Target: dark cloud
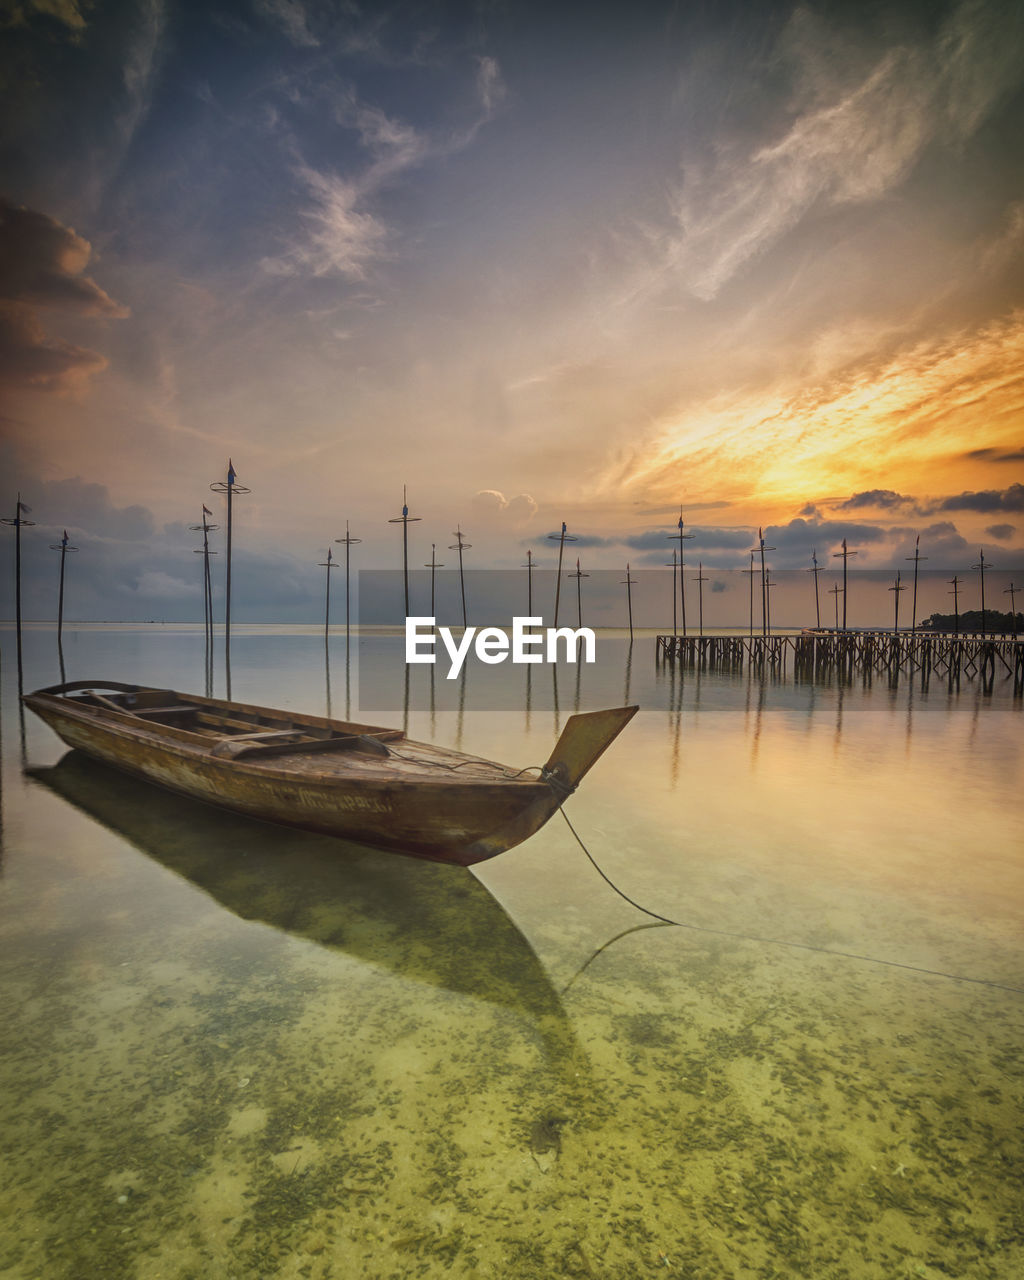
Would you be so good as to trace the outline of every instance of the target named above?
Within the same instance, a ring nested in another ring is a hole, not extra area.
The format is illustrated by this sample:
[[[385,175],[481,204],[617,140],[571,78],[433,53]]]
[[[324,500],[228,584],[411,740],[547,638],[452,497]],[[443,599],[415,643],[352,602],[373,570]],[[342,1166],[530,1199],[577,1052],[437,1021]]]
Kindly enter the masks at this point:
[[[986,527],[986,533],[997,541],[1008,541],[1012,539],[1016,533],[1016,526],[1008,523],[1001,523]]]
[[[891,490],[875,489],[855,494],[838,506],[838,510],[875,509],[891,509],[914,505],[914,500]]]
[[[784,526],[770,526],[764,530],[765,542],[780,551],[787,552],[803,551],[809,560],[812,550],[824,551],[839,550],[844,537],[852,551],[858,544],[883,542],[888,536],[887,531],[878,526],[852,522],[814,520],[810,521],[797,517]]]
[[[969,545],[950,520],[931,524],[922,529],[906,528],[893,529],[891,533],[902,540],[893,551],[894,561],[898,566],[901,560],[913,560],[916,552],[920,557],[921,563],[927,562],[933,568],[945,563],[955,566],[967,552]]]
[[[1024,511],[1024,484],[1016,483],[1004,490],[968,491],[943,499],[930,509],[937,511],[956,511],[963,510],[983,513],[1005,511],[1009,512]]]
[[[144,542],[153,537],[155,530],[154,518],[148,508],[139,505],[117,506],[112,502],[106,486],[75,477],[58,481],[23,479],[22,484],[22,498],[32,506],[33,516],[41,528],[69,529],[79,536],[111,541]]]
[[[44,308],[54,308],[92,316],[123,318],[129,314],[128,310],[116,302],[89,277],[82,274],[91,256],[91,245],[73,230],[46,214],[16,205],[0,195],[0,298]]]
[[[94,351],[57,339],[49,338],[30,307],[22,304],[0,302],[0,386],[33,388],[39,390],[62,390],[104,369],[108,363],[105,357]]]
[[[731,528],[695,526],[684,529],[684,533],[693,537],[686,536],[685,545],[687,555],[698,549],[748,549],[755,535],[749,530]],[[672,541],[678,543],[678,533],[672,533],[664,529],[648,531],[622,539],[624,545],[640,551],[656,551],[663,548],[670,553]]]
[[[963,456],[972,461],[983,461],[1001,463],[1015,463],[1024,461],[1024,450],[1005,450],[988,447],[969,451]]]
[[[89,317],[122,318],[130,314],[89,277],[83,274],[91,255],[91,245],[71,229],[46,214],[17,205],[0,196],[0,384],[10,387],[27,387],[46,391],[61,390],[105,368],[108,361],[98,353],[48,336],[36,314],[42,309],[63,311]]]

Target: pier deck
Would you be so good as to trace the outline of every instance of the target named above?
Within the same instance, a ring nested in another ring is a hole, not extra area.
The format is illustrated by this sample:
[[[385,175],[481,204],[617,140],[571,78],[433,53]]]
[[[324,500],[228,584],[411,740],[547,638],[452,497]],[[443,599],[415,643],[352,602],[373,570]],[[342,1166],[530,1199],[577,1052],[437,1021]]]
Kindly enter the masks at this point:
[[[745,665],[781,671],[792,661],[794,676],[834,673],[849,676],[859,673],[895,674],[920,672],[926,682],[933,671],[953,683],[977,677],[988,684],[1000,675],[1012,680],[1015,695],[1024,694],[1024,639],[1017,637],[913,631],[855,630],[840,631],[826,629],[764,635],[708,634],[700,635],[658,634],[656,658],[690,668],[741,671]]]

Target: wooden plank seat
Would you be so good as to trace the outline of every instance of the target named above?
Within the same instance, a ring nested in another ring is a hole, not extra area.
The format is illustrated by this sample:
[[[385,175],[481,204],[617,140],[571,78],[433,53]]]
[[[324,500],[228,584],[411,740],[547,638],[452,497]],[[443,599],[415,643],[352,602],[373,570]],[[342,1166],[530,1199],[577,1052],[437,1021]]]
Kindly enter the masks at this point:
[[[199,725],[226,732],[236,730],[245,733],[268,731],[279,732],[303,732],[285,720],[278,721],[236,718],[201,710],[197,710],[196,720]]]
[[[188,717],[196,715],[197,709],[194,705],[183,704],[158,707],[149,707],[142,709],[132,709],[132,714],[142,719],[165,720],[172,719],[176,717]]]
[[[218,758],[236,759],[243,755],[251,755],[263,757],[297,753],[313,753],[337,750],[350,750],[385,756],[391,753],[379,736],[371,735],[342,735],[320,738],[305,737],[297,730],[278,732],[238,734],[220,739],[211,749],[210,754]],[[400,733],[387,736],[402,737]]]

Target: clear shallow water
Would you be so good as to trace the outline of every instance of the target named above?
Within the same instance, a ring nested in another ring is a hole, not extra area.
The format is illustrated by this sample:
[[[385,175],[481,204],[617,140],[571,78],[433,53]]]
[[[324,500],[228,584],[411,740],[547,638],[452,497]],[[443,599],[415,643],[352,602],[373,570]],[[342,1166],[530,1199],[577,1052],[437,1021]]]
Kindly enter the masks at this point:
[[[18,715],[11,635],[3,642],[3,863],[0,881],[0,1091],[0,1277],[423,1276],[943,1277],[1017,1277],[1024,1269],[1020,1208],[1024,1006],[1021,707],[1000,684],[989,698],[972,684],[832,687],[657,670],[651,640],[634,645],[630,692],[644,708],[567,807],[577,829],[606,873],[636,900],[688,927],[656,927],[603,884],[558,818],[521,848],[468,873],[251,823],[138,786],[71,756],[43,725]],[[383,721],[519,766],[542,761],[578,695],[571,677],[553,701],[516,712],[434,711],[421,696]],[[68,632],[63,650],[69,678],[108,676],[203,689],[202,633],[148,629]],[[320,638],[279,632],[239,634],[233,646],[233,696],[322,712],[329,696]],[[52,634],[26,637],[26,689],[59,678]],[[578,697],[584,710],[625,684],[624,649],[596,682],[582,672]],[[337,647],[329,684],[333,713],[345,713],[345,672]]]

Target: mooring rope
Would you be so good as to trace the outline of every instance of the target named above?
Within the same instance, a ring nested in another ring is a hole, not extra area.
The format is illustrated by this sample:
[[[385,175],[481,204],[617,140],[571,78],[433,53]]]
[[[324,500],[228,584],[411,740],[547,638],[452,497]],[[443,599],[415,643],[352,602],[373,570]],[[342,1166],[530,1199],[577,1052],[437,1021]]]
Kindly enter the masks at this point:
[[[763,945],[787,947],[847,959],[910,971],[953,981],[970,983],[1024,995],[1024,987],[971,976],[946,972],[907,963],[852,952],[835,950],[803,942],[768,937],[673,920],[644,907],[626,894],[612,881],[598,864],[573,826],[559,798],[558,808],[570,831],[590,862],[609,886],[629,904],[659,922],[691,931],[757,943]]]

